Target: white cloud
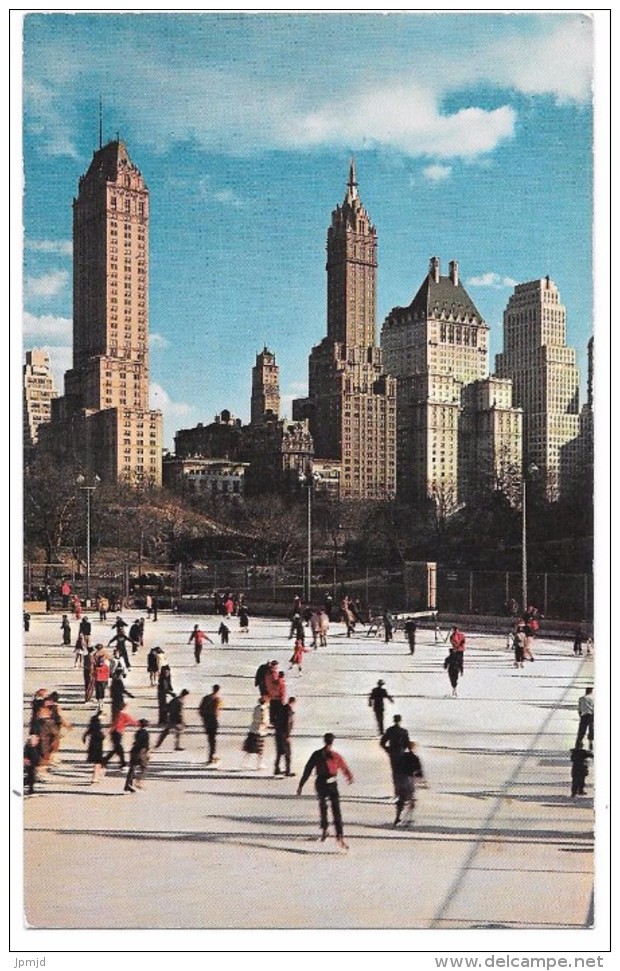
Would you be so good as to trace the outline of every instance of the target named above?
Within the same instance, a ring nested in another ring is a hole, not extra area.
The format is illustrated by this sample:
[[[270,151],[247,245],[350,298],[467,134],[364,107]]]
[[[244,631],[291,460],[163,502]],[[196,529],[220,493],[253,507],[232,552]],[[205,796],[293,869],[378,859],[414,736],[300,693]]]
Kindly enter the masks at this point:
[[[450,176],[452,169],[451,167],[446,165],[435,164],[426,167],[422,171],[422,173],[426,179],[437,182],[446,180]]]
[[[151,382],[149,390],[151,408],[156,410],[159,409],[166,415],[170,417],[178,417],[190,414],[193,410],[192,406],[184,402],[174,402],[162,386],[155,382]]]
[[[210,175],[205,175],[198,181],[198,191],[202,199],[206,201],[212,200],[226,206],[231,206],[235,208],[243,208],[244,202],[242,198],[232,189],[228,187],[218,188],[214,187]]]
[[[484,287],[497,289],[510,288],[517,285],[517,281],[509,277],[500,275],[494,272],[487,272],[480,275],[469,278],[466,282],[466,286],[477,287]]]
[[[25,279],[25,292],[27,296],[42,298],[51,298],[57,296],[67,285],[69,278],[69,273],[65,270],[56,270],[38,277],[27,276]]]
[[[73,323],[71,318],[51,315],[43,315],[37,316],[25,311],[23,315],[23,335],[32,341],[58,339],[64,341],[70,340],[72,336],[72,329]]]
[[[152,148],[166,152],[173,144],[188,141],[209,151],[238,155],[278,149],[387,147],[413,157],[476,159],[514,135],[516,111],[510,102],[514,94],[543,95],[584,104],[589,99],[592,73],[592,21],[582,14],[532,14],[525,12],[510,15],[470,16],[447,14],[402,17],[405,41],[388,33],[371,17],[364,18],[364,47],[330,63],[343,39],[336,21],[324,16],[278,24],[271,34],[259,18],[247,18],[242,32],[232,32],[228,52],[205,42],[200,31],[182,31],[184,43],[174,45],[160,24],[140,29],[137,18],[125,18],[124,26],[90,39],[77,58],[69,29],[38,47],[24,89],[27,130],[37,135],[41,147],[50,153],[76,155],[72,134],[78,129],[79,90],[107,91],[118,123],[133,129],[132,105],[138,105],[141,139],[149,138]],[[208,186],[210,198],[224,205],[240,206],[244,202],[228,187]],[[503,92],[499,106],[486,109],[477,101],[480,85]],[[441,70],[437,70],[436,43],[429,43],[423,17],[436,34],[444,16]],[[460,110],[446,110],[447,98],[467,92],[467,98]],[[114,76],[111,84],[109,44],[114,41]],[[252,56],[244,54],[240,42],[242,35]]]
[[[25,248],[33,251],[58,254],[63,255],[72,255],[73,249],[71,240],[25,240]]]
[[[164,336],[154,332],[150,332],[149,337],[149,349],[165,349],[169,347],[170,343]]]

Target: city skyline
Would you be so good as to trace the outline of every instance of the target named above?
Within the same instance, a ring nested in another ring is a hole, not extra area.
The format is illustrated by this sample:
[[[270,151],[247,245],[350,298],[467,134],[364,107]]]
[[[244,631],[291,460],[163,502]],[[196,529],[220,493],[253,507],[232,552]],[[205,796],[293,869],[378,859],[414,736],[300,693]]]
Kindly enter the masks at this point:
[[[27,14],[24,27],[24,349],[46,349],[60,394],[71,354],[71,205],[78,179],[99,143],[99,94],[103,102],[103,142],[120,133],[151,190],[150,307],[151,406],[164,412],[164,444],[171,449],[175,430],[210,421],[223,407],[248,420],[252,364],[265,343],[276,355],[281,373],[282,414],[291,417],[291,400],[307,394],[307,355],[326,330],[325,232],[331,212],[343,196],[351,154],[355,156],[360,191],[378,232],[378,329],[392,308],[410,303],[431,256],[459,262],[463,280],[490,327],[490,359],[502,349],[502,315],[515,284],[550,275],[558,284],[568,311],[568,344],[577,349],[584,400],[587,343],[592,331],[592,43],[590,18],[581,14],[466,14],[438,14],[55,14]],[[432,67],[441,51],[442,72]]]

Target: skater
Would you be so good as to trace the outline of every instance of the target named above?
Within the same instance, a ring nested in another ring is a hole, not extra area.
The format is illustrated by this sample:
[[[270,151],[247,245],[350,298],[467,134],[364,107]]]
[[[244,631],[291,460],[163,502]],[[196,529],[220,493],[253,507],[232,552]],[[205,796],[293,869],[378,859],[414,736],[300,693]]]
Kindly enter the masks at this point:
[[[389,610],[385,608],[382,615],[385,642],[387,643],[393,640],[394,624],[393,616]]]
[[[331,622],[332,618],[333,606],[333,599],[331,595],[327,594],[325,598],[324,605],[324,609],[327,616],[328,621]]]
[[[587,643],[588,637],[581,624],[576,631],[574,637],[573,648],[575,656],[583,656],[583,645]]]
[[[104,756],[102,764],[106,767],[114,755],[118,755],[121,769],[124,769],[126,765],[125,755],[122,743],[124,730],[128,727],[133,726],[137,727],[139,723],[123,707],[115,716],[111,722],[109,732],[111,737],[112,747],[111,751]]]
[[[86,650],[83,634],[79,632],[74,649],[74,667],[80,667],[83,665],[83,661]]]
[[[447,671],[452,690],[452,697],[457,697],[457,686],[461,670],[461,655],[462,653],[451,647],[449,654],[445,659],[443,665]]]
[[[106,690],[110,677],[110,666],[106,653],[95,652],[95,695],[97,700],[99,713],[102,711]]]
[[[108,642],[108,647],[115,643],[116,643],[116,648],[118,649],[128,671],[131,666],[129,659],[127,648],[131,643],[129,638],[121,628]]]
[[[410,618],[405,622],[404,629],[408,642],[410,654],[413,655],[415,652],[416,640],[417,624],[414,618]]]
[[[112,721],[125,705],[124,698],[127,697],[134,699],[134,695],[125,688],[123,676],[121,669],[117,668],[112,676],[110,683],[111,715]]]
[[[25,743],[23,751],[24,781],[24,795],[33,795],[35,791],[35,783],[37,779],[37,769],[41,761],[41,753],[39,736],[35,734],[30,734]]]
[[[218,633],[220,637],[221,644],[224,645],[229,643],[229,636],[230,630],[228,626],[222,621],[218,629]]]
[[[451,647],[457,654],[459,663],[459,672],[462,676],[464,672],[464,655],[466,638],[464,634],[457,626],[453,626],[449,639]]]
[[[275,726],[281,707],[286,702],[287,692],[284,671],[279,671],[277,666],[271,666],[265,680],[266,692],[269,698],[269,708],[270,726]]]
[[[67,646],[71,644],[71,626],[67,615],[65,613],[62,618],[61,627],[63,639],[63,646]]]
[[[147,768],[150,755],[150,738],[147,729],[148,723],[148,719],[139,719],[139,730],[135,733],[133,745],[130,751],[129,768],[124,787],[124,791],[132,793],[136,791],[134,785],[141,789],[143,779]]]
[[[29,632],[30,628],[31,616],[29,612],[23,611],[23,624],[25,632]]]
[[[126,677],[128,672],[120,651],[117,647],[113,652],[113,656],[110,660],[110,676],[113,677],[118,673],[122,678]]]
[[[585,694],[580,697],[578,701],[578,711],[580,718],[577,736],[575,745],[579,747],[587,733],[590,751],[593,751],[594,731],[594,703],[593,688],[589,687],[585,689]]]
[[[88,648],[83,660],[84,699],[85,703],[91,700],[95,691],[95,650],[92,645]]]
[[[379,735],[383,737],[384,731],[384,708],[386,699],[394,703],[393,697],[389,695],[384,686],[384,681],[380,679],[370,693],[368,699],[368,704],[373,710],[377,724]]]
[[[157,682],[159,671],[158,648],[154,647],[149,652],[147,656],[147,672],[149,675],[150,685],[154,686]]]
[[[401,820],[403,809],[407,807],[407,823],[411,822],[413,810],[415,805],[415,779],[424,780],[424,774],[421,762],[415,752],[415,742],[409,741],[406,750],[397,758],[394,773],[394,780],[396,799],[396,814],[393,826],[396,827]]]
[[[149,594],[146,595],[145,603],[147,614],[147,618],[151,620],[152,610],[152,596]]]
[[[380,740],[380,746],[389,756],[394,786],[396,796],[396,766],[401,755],[407,751],[409,743],[409,732],[401,725],[402,718],[399,714],[394,716],[392,725],[385,731]]]
[[[204,631],[201,630],[198,624],[196,624],[191,632],[188,643],[194,642],[194,653],[196,664],[200,664],[202,650],[205,640],[212,644],[213,643]]]
[[[518,624],[514,632],[512,641],[514,653],[514,667],[523,668],[524,655],[526,636],[524,626]]]
[[[128,638],[129,642],[130,640],[132,653],[136,653],[141,645],[143,634],[143,629],[139,619],[135,619],[129,629]]]
[[[239,621],[240,631],[243,633],[248,633],[249,629],[249,616],[247,608],[244,604],[240,604],[239,609]]]
[[[303,644],[300,640],[296,640],[292,655],[290,659],[289,670],[296,666],[298,667],[298,671],[301,676],[302,673],[302,667],[303,655],[306,651],[306,650]]]
[[[571,751],[570,755],[571,759],[571,797],[585,794],[585,781],[588,774],[588,759],[593,758],[593,753],[583,748],[582,742],[576,742],[575,746]]]
[[[291,626],[289,634],[289,639],[301,640],[305,645],[305,631],[303,621],[300,614],[295,613],[291,620]]]
[[[353,782],[353,776],[343,757],[333,750],[333,743],[336,737],[331,733],[326,733],[323,738],[324,746],[312,753],[303,771],[297,790],[297,794],[301,795],[303,787],[313,771],[315,771],[315,785],[317,797],[319,803],[321,834],[321,841],[326,841],[328,833],[328,817],[327,804],[330,802],[338,846],[344,850],[348,849],[343,833],[343,822],[341,813],[337,777],[339,770],[345,775],[349,784]]]
[[[99,599],[99,615],[101,623],[107,621],[107,615],[109,608],[109,602],[107,597],[101,596]]]
[[[207,765],[215,764],[220,761],[216,754],[217,736],[219,729],[219,714],[223,706],[223,702],[220,693],[220,686],[216,684],[213,687],[211,693],[204,696],[199,706],[198,711],[203,723],[208,745],[208,750]]]
[[[87,616],[84,616],[80,623],[79,630],[79,634],[82,636],[84,648],[87,649],[89,645],[92,631],[92,625]]]
[[[158,611],[159,605],[157,596],[152,596],[152,618],[153,622],[158,621]]]
[[[86,755],[87,762],[93,765],[93,773],[91,784],[99,782],[104,772],[103,759],[104,761],[103,751],[104,733],[100,718],[100,713],[96,712],[91,718],[88,726],[83,735],[82,740],[84,745],[88,739],[87,757]]]
[[[245,756],[257,755],[257,770],[264,770],[264,762],[263,758],[265,737],[269,726],[269,697],[265,694],[261,694],[253,711],[251,724],[243,744],[242,749],[245,754],[244,761],[246,761]]]
[[[158,704],[159,708],[158,725],[166,725],[168,718],[167,714],[168,700],[168,695],[174,695],[174,692],[171,681],[171,671],[169,665],[163,664],[160,669],[158,681]]]
[[[274,776],[284,775],[291,777],[295,775],[291,770],[291,738],[294,721],[294,713],[295,697],[291,697],[287,703],[282,705],[277,713],[276,720],[274,724],[275,734],[276,756],[274,770]],[[281,771],[280,762],[284,757],[285,769]]]
[[[182,751],[184,750],[180,743],[185,724],[183,720],[183,713],[184,699],[189,693],[188,689],[183,688],[179,695],[174,696],[168,704],[167,711],[167,723],[160,735],[154,747],[159,748],[170,732],[174,730],[175,736],[175,751]]]

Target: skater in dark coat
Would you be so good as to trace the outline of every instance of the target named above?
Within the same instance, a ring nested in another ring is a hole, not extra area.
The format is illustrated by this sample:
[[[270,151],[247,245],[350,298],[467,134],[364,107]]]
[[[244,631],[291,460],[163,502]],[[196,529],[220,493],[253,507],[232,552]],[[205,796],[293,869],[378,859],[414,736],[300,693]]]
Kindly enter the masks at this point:
[[[139,719],[139,730],[135,733],[133,745],[130,751],[129,768],[124,787],[124,791],[132,793],[136,791],[134,785],[141,787],[150,756],[150,738],[147,730],[148,722],[146,719]],[[136,781],[136,775],[140,776]]]
[[[444,667],[447,671],[452,690],[452,696],[457,697],[457,686],[460,674],[461,674],[461,656],[460,652],[452,648],[449,654],[444,661]]]
[[[386,699],[394,703],[393,697],[389,695],[384,686],[384,680],[379,680],[376,687],[371,690],[368,700],[368,704],[372,708],[376,718],[379,735],[383,737],[384,731],[384,708]]]
[[[168,695],[174,695],[174,691],[171,682],[171,671],[169,665],[165,665],[160,669],[158,684],[158,702],[159,710],[158,725],[166,725],[168,721]]]
[[[403,809],[407,806],[408,812],[408,821],[410,821],[415,803],[415,779],[424,780],[424,773],[420,760],[414,751],[415,745],[414,741],[409,741],[406,749],[398,758],[394,767],[394,779],[396,799],[396,816],[394,822],[394,828],[400,822]]]
[[[104,757],[103,753],[104,733],[100,718],[100,713],[96,712],[92,717],[82,739],[85,744],[88,738],[87,762],[93,765],[93,775],[91,784],[97,783],[103,774],[103,763]]]
[[[570,755],[571,759],[571,797],[578,795],[584,795],[585,789],[585,781],[588,774],[588,760],[593,757],[593,753],[589,750],[583,749],[583,744],[579,741],[571,751]]]

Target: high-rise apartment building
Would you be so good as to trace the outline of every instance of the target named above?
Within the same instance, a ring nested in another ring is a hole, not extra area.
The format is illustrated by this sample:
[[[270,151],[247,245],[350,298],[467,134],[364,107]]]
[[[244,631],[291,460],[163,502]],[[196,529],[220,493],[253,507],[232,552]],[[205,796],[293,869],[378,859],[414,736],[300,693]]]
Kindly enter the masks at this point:
[[[394,379],[383,371],[381,350],[376,345],[377,233],[359,197],[354,163],[352,161],[344,201],[333,211],[327,239],[327,336],[312,350],[309,361],[309,395],[293,403],[294,418],[308,418],[316,457],[340,462],[340,497],[355,499],[388,499],[395,495],[396,423],[396,389]]]
[[[566,308],[562,305],[557,285],[548,277],[516,285],[504,313],[504,335],[503,352],[497,355],[497,375],[512,379],[514,403],[524,410],[524,463],[536,465],[542,477],[548,499],[556,499],[569,488],[570,479],[578,473],[577,451],[570,444],[579,435],[579,374],[574,350],[566,346]]]
[[[256,363],[252,370],[251,420],[253,424],[261,421],[264,417],[279,418],[280,409],[279,368],[276,363],[275,355],[265,347],[256,357]]]
[[[381,342],[386,370],[397,379],[398,407],[398,493],[402,498],[419,501],[431,496],[446,514],[467,498],[467,483],[472,478],[461,474],[463,463],[473,469],[476,459],[476,440],[463,429],[463,388],[476,383],[481,384],[478,393],[468,396],[469,427],[474,428],[473,410],[480,409],[481,413],[474,424],[485,425],[485,467],[491,468],[507,444],[499,441],[510,426],[512,436],[519,436],[518,420],[507,419],[501,423],[491,420],[490,413],[499,394],[499,386],[483,385],[488,379],[488,349],[489,329],[460,280],[458,262],[450,262],[448,276],[442,276],[439,258],[430,259],[429,271],[409,306],[393,308],[383,324]],[[510,440],[509,453],[513,455],[517,446],[515,438]],[[505,390],[501,396],[504,408],[507,399]],[[487,419],[481,418],[484,411],[489,413]]]
[[[37,444],[39,428],[42,424],[48,423],[51,418],[51,402],[57,395],[50,367],[48,352],[38,349],[26,352],[26,360],[23,370],[23,441],[25,451]]]
[[[465,503],[485,492],[501,490],[513,505],[518,505],[521,495],[522,473],[522,411],[512,405],[512,384],[510,380],[492,376],[462,386],[461,395],[461,412],[459,424],[458,496]]]
[[[117,140],[98,148],[85,175],[80,178],[78,194],[73,203],[73,366],[65,375],[65,395],[55,400],[45,446],[60,458],[69,458],[72,464],[97,473],[105,481],[121,479],[135,485],[142,483],[162,484],[162,412],[149,410],[148,329],[148,252],[149,192],[141,173],[130,158],[124,143]]]

